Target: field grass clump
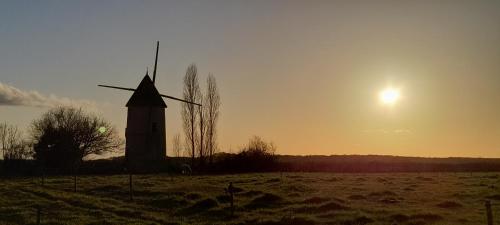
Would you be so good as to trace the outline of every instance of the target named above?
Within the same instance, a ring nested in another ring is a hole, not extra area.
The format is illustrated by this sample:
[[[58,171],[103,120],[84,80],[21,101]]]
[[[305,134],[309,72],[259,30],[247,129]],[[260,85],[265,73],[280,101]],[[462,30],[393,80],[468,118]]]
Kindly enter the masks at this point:
[[[396,196],[396,193],[395,193],[391,191],[382,191],[378,192],[371,192],[369,195],[369,196],[374,197],[392,196]]]
[[[422,220],[426,222],[433,222],[440,221],[444,219],[443,217],[437,214],[429,213],[420,213],[422,214],[418,214],[412,215],[410,216],[410,220]]]
[[[266,193],[261,196],[255,198],[249,202],[246,206],[246,208],[250,209],[265,208],[270,208],[278,206],[283,202],[283,198],[275,194],[270,193]]]
[[[450,209],[461,208],[463,205],[457,202],[453,201],[443,201],[445,202],[438,203],[436,206],[441,208]]]
[[[281,220],[277,221],[266,221],[258,223],[256,224],[261,225],[313,225],[317,224],[317,222],[308,218],[298,217],[291,217],[293,218],[287,217],[283,217]]]
[[[186,195],[185,194],[185,198],[189,200],[196,200],[201,198],[202,196],[201,194],[197,193],[190,193]]]
[[[286,184],[288,185],[284,185],[280,188],[284,191],[289,192],[297,192],[301,193],[306,192],[311,192],[312,190],[305,185],[301,184]]]
[[[221,195],[216,196],[217,201],[220,203],[229,203],[231,198],[230,197],[229,195],[225,194]]]
[[[348,198],[348,199],[353,200],[365,200],[366,198],[365,196],[357,194],[353,195],[350,195]]]
[[[333,202],[326,203],[317,207],[317,211],[322,212],[336,211],[341,210],[345,210],[350,208],[346,206],[336,202],[331,201]]]
[[[308,204],[318,204],[326,202],[330,200],[330,198],[322,197],[312,197],[307,199],[306,199],[301,203]]]
[[[342,178],[335,177],[331,177],[331,178],[324,179],[324,181],[329,182],[335,182],[342,181]]]
[[[206,198],[195,203],[191,206],[185,209],[184,212],[185,213],[191,214],[194,213],[199,213],[204,212],[210,209],[217,207],[218,205],[217,201],[211,198]]]
[[[183,207],[187,205],[188,203],[188,201],[181,197],[173,196],[168,197],[158,199],[154,199],[147,203],[150,203],[148,204],[156,208],[165,209],[169,209]]]
[[[486,198],[488,198],[493,200],[497,200],[500,201],[500,194],[494,194],[496,195],[491,195]]]
[[[393,222],[402,223],[407,221],[411,219],[410,218],[408,215],[397,213],[399,214],[394,214],[389,217],[389,221]]]
[[[281,182],[281,179],[277,178],[273,178],[272,179],[268,179],[268,180],[264,182],[266,183],[272,183]]]
[[[423,181],[434,181],[434,179],[429,177],[423,177],[419,176],[415,178],[418,180]]]
[[[263,192],[261,191],[249,190],[251,191],[244,192],[237,195],[247,197],[252,197],[263,194]]]
[[[27,222],[24,217],[20,212],[20,209],[12,207],[8,207],[4,208],[0,208],[0,221],[5,222],[5,224],[16,223],[20,224],[24,224],[27,223]]]
[[[346,220],[341,222],[342,225],[365,225],[374,222],[374,220],[368,217],[364,216],[360,216],[352,219]]]

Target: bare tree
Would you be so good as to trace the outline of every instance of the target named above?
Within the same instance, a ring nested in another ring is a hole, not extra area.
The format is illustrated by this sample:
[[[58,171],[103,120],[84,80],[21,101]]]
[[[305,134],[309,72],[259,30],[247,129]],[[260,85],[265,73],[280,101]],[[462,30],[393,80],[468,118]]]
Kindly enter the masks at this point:
[[[186,146],[189,151],[189,155],[191,156],[191,166],[194,166],[195,159],[196,153],[195,155],[196,129],[197,125],[196,124],[197,117],[196,112],[196,106],[192,104],[186,103],[182,103],[182,112],[183,124],[185,135]],[[200,98],[199,93],[199,86],[197,73],[197,69],[196,65],[192,64],[187,68],[186,73],[184,77],[184,85],[183,96],[184,100],[191,102],[198,102]]]
[[[213,156],[217,149],[217,131],[216,127],[220,113],[219,110],[221,104],[219,92],[216,83],[215,77],[210,73],[207,79],[207,92],[205,98],[205,102],[204,106],[206,113],[206,122],[207,129],[206,140],[207,138],[206,145],[210,164],[213,160]]]
[[[6,140],[7,136],[7,123],[1,123],[0,126],[0,146],[2,149],[2,158],[5,159]]]
[[[69,107],[59,107],[50,110],[39,119],[34,121],[31,126],[31,136],[35,143],[34,147],[35,155],[35,159],[40,160],[50,166],[70,169],[83,160],[87,156],[93,154],[98,155],[116,150],[123,145],[123,141],[119,138],[115,129],[110,123],[95,115],[86,113],[83,110]]]
[[[2,155],[4,160],[8,160],[25,159],[29,158],[32,154],[29,143],[23,138],[23,134],[21,130],[19,130],[17,126],[6,124],[8,123],[0,124],[0,145],[2,148]]]
[[[203,167],[205,163],[206,150],[205,149],[205,140],[204,138],[206,135],[207,122],[206,124],[207,117],[205,115],[206,113],[206,109],[205,111],[206,106],[203,103],[203,95],[200,90],[199,94],[200,98],[200,104],[202,104],[202,106],[197,107],[199,125],[199,138],[197,139],[197,143],[199,148],[198,152],[199,160],[199,164],[202,168]]]
[[[175,157],[180,157],[182,152],[181,138],[179,133],[178,133],[174,135],[172,139],[172,150],[174,154]]]

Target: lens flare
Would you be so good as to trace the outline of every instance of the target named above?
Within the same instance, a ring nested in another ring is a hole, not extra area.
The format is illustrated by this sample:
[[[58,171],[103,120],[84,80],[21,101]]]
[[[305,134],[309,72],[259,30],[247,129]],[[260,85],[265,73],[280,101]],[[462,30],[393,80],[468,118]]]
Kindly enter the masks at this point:
[[[107,127],[99,127],[98,130],[101,134],[105,133],[107,129],[105,128]]]

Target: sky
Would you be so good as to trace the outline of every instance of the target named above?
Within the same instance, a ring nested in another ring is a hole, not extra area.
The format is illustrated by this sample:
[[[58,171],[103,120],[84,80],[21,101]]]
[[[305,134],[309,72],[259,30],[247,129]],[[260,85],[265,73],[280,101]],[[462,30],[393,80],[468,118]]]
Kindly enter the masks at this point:
[[[156,86],[161,93],[181,97],[183,75],[192,62],[197,65],[202,89],[210,72],[216,77],[222,101],[220,121],[218,125],[220,150],[235,153],[255,134],[275,143],[279,154],[309,155],[364,154],[440,157],[500,157],[500,1],[319,1],[267,0],[245,1],[241,0],[211,1],[29,1],[0,1],[0,120],[25,128],[53,105],[71,103],[97,113],[113,123],[123,138],[126,121],[126,104],[131,92],[101,88],[96,84],[104,84],[136,88],[148,68],[154,65],[155,41],[160,41],[158,69]],[[167,142],[169,147],[175,133],[183,134],[179,102],[166,100]],[[399,100],[393,104],[382,104],[378,94],[389,86],[399,91]],[[17,93],[18,104],[9,103],[8,94]]]

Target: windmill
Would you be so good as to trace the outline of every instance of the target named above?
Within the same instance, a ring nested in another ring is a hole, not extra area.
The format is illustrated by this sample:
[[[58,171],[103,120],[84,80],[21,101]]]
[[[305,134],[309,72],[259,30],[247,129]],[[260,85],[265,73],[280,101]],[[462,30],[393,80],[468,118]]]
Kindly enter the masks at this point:
[[[137,89],[105,85],[97,85],[101,87],[117,89],[129,91],[134,91],[126,105],[128,109],[127,116],[127,125],[125,133],[126,141],[125,156],[128,168],[140,169],[166,158],[166,148],[165,109],[167,106],[163,100],[163,98],[171,99],[194,105],[201,106],[201,104],[195,103],[171,96],[160,94],[155,86],[157,63],[158,59],[159,41],[157,44],[155,62],[152,81],[147,71]]]

